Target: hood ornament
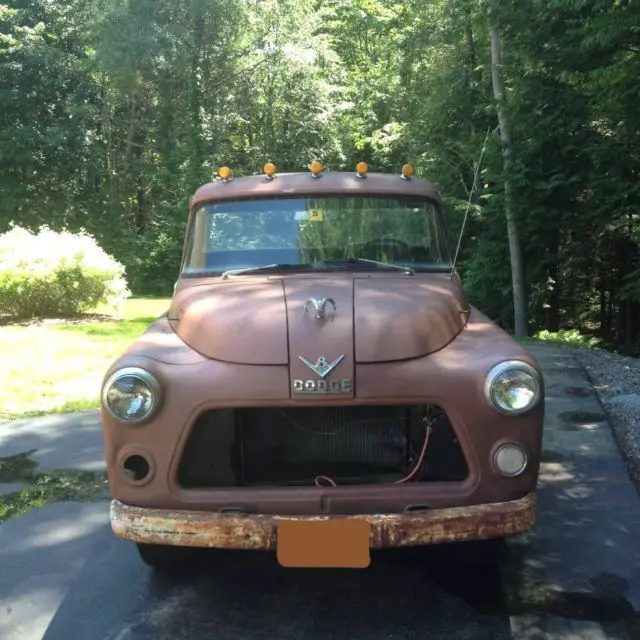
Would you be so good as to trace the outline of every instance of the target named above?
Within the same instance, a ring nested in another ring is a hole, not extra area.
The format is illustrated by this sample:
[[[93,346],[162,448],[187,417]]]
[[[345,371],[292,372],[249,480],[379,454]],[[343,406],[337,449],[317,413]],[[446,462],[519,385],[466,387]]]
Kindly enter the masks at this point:
[[[305,302],[304,309],[305,313],[309,313],[309,306],[312,305],[315,310],[315,319],[322,319],[326,317],[326,308],[329,304],[332,308],[333,313],[335,313],[337,309],[337,306],[333,298],[311,298]]]
[[[315,364],[311,362],[302,356],[298,356],[300,360],[319,376],[324,379],[343,359],[346,356],[343,354],[334,361],[330,363],[323,357],[319,357]]]

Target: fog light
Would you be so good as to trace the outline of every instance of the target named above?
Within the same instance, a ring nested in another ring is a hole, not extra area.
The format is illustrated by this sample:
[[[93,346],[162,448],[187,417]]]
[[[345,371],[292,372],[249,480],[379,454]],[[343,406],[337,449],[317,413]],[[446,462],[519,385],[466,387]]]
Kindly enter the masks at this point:
[[[499,447],[494,456],[494,467],[503,475],[513,477],[521,475],[525,471],[527,464],[527,455],[523,448],[514,444],[506,444]]]

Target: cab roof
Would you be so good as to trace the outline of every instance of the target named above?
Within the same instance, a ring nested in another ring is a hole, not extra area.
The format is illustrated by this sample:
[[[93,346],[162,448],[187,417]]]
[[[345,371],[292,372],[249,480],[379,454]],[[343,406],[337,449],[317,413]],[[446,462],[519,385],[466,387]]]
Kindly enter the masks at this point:
[[[278,174],[271,180],[265,174],[232,178],[228,181],[218,180],[203,185],[195,193],[189,204],[192,210],[205,203],[218,201],[251,198],[305,195],[352,195],[363,194],[397,196],[427,197],[442,205],[442,196],[434,184],[424,179],[413,177],[404,180],[399,174],[367,173],[366,178],[361,178],[354,172],[337,172],[325,171],[316,178],[309,172],[284,173]]]

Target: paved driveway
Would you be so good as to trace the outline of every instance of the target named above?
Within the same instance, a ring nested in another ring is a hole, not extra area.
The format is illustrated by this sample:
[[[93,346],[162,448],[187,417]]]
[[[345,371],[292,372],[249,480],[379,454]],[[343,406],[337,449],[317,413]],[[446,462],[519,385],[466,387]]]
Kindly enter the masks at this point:
[[[400,639],[411,638],[488,640],[549,638],[600,640],[604,638],[627,640],[640,639],[640,498],[628,478],[600,406],[583,371],[569,352],[549,347],[531,347],[544,368],[547,385],[547,414],[541,475],[539,521],[535,531],[510,542],[506,559],[494,568],[479,569],[460,563],[443,548],[377,552],[369,569],[362,571],[298,571],[281,569],[271,555],[227,552],[205,552],[202,564],[188,576],[161,580],[140,562],[133,545],[113,538],[108,523],[108,502],[52,504],[0,526],[0,639],[5,640],[178,640],[196,637],[224,639]],[[5,455],[33,449],[42,467],[49,469],[72,466],[93,470],[102,468],[102,441],[95,413],[0,424],[0,451]]]

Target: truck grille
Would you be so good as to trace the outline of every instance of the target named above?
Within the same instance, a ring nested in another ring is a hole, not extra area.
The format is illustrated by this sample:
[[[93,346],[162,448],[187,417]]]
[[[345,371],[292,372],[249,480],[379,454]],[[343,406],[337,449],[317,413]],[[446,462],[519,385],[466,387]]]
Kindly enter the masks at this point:
[[[466,478],[469,469],[447,418],[442,410],[431,406],[340,406],[336,407],[251,408],[216,410],[203,413],[196,422],[189,436],[178,470],[178,482],[185,488],[198,488],[228,486],[286,485],[311,486],[317,476],[326,476],[338,484],[371,484],[392,482],[408,474],[416,464],[423,445],[427,423],[433,427],[428,449],[419,473],[411,481],[460,481]]]

